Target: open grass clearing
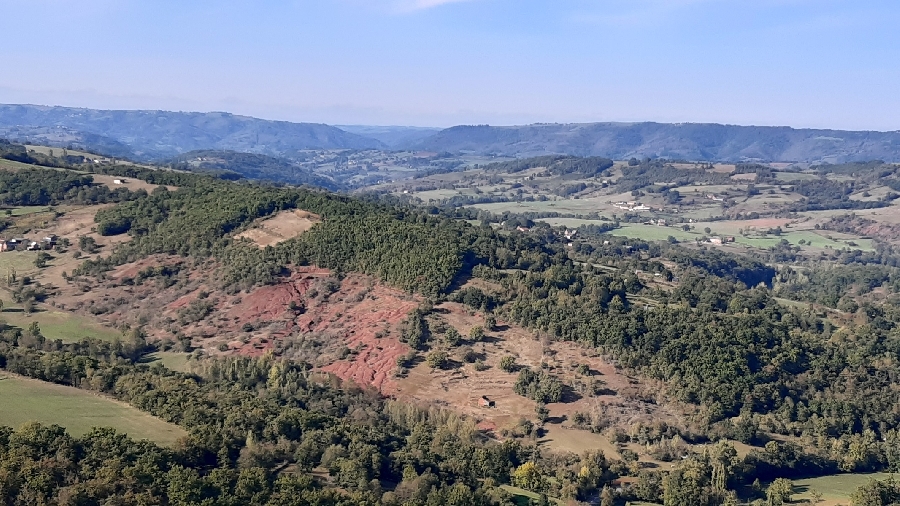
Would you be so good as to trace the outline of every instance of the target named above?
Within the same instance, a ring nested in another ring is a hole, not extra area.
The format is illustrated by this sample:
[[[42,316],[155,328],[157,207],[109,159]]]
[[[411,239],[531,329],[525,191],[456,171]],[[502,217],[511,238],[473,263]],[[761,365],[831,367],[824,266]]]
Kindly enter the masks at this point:
[[[501,485],[500,488],[511,494],[516,504],[522,506],[526,506],[532,503],[530,501],[536,501],[540,498],[539,494],[517,487],[509,485]],[[564,502],[554,498],[549,498],[552,503],[561,505],[565,504]]]
[[[28,275],[38,269],[34,263],[37,253],[33,251],[7,251],[5,252],[0,252],[0,274],[5,280],[7,275],[14,272],[17,276]]]
[[[99,158],[107,158],[102,155],[92,154],[87,152],[75,150],[70,150],[59,147],[53,147],[25,144],[26,149],[31,150],[45,155],[61,157],[65,151],[66,155],[75,156],[81,156],[92,159]]]
[[[83,435],[95,427],[111,427],[137,439],[148,439],[164,445],[170,445],[187,434],[184,430],[121,402],[79,389],[16,376],[0,371],[0,397],[2,404],[0,411],[0,424],[17,428],[26,423],[35,421],[46,424],[56,424],[64,427],[74,435]]]
[[[816,175],[811,173],[789,172],[776,172],[775,176],[778,181],[787,181],[810,180],[816,179],[819,177]]]
[[[528,202],[530,201],[476,204],[471,207],[485,210],[497,214],[505,212],[517,213],[542,212],[557,212],[563,214],[587,214],[596,212],[608,216],[617,211],[612,205],[608,203],[609,196],[580,199],[564,199]]]
[[[244,238],[256,243],[258,247],[263,248],[277,244],[300,235],[311,229],[316,224],[322,221],[319,216],[304,210],[285,210],[260,221],[253,227],[234,236],[239,239]]]
[[[609,221],[574,218],[541,218],[534,221],[542,221],[554,226],[564,226],[568,228],[577,228],[583,225],[595,225],[599,226],[610,223]]]
[[[463,191],[454,189],[440,189],[436,190],[430,190],[410,193],[414,196],[420,199],[424,202],[438,201],[454,197],[460,195],[467,194]],[[470,191],[469,194],[473,194],[475,193]]]
[[[107,341],[111,341],[121,337],[121,333],[117,330],[102,325],[86,317],[64,311],[56,310],[48,306],[41,306],[39,310],[29,314],[24,312],[20,305],[9,304],[8,297],[0,316],[7,324],[15,326],[24,330],[30,327],[33,323],[37,323],[42,335],[51,340],[59,339],[66,343],[80,341],[86,338],[92,338]]]
[[[11,209],[11,216],[17,217],[40,212],[50,212],[50,208],[47,206],[25,206],[23,207],[17,207]],[[2,211],[5,215],[6,210]]]
[[[835,506],[839,504],[848,504],[850,497],[857,488],[865,484],[872,479],[886,480],[891,475],[886,473],[873,473],[869,474],[840,474],[793,481],[794,491],[793,501],[812,499],[811,491],[815,490],[822,494],[823,502],[818,504],[825,506]]]
[[[783,240],[787,240],[792,245],[797,245],[802,248],[809,247],[820,249],[830,248],[835,249],[853,249],[865,251],[870,251],[874,250],[873,241],[870,239],[848,239],[838,240],[837,238],[829,239],[823,235],[812,231],[802,231],[797,231],[785,232],[778,236],[774,235],[770,235],[763,237],[753,237],[735,236],[736,243],[754,247],[764,248],[768,248],[776,245]],[[805,244],[800,243],[801,239]]]
[[[635,238],[650,241],[667,240],[670,235],[681,241],[689,241],[700,238],[700,234],[693,232],[686,232],[678,228],[639,224],[626,224],[610,232],[611,235]]]
[[[143,357],[142,362],[149,365],[159,364],[170,370],[185,373],[190,372],[190,364],[188,360],[190,355],[188,353],[174,352],[161,352],[149,353]]]

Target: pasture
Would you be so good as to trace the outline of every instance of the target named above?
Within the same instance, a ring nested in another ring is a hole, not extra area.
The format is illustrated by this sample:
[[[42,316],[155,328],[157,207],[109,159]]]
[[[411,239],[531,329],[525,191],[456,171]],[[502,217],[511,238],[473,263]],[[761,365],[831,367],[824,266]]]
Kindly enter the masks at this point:
[[[190,372],[190,363],[188,362],[189,354],[176,352],[164,352],[160,351],[149,354],[143,357],[142,362],[149,365],[159,364],[170,370],[180,372]]]
[[[578,199],[564,199],[541,201],[504,202],[494,203],[477,204],[470,206],[497,214],[501,214],[508,211],[512,213],[547,212],[557,212],[563,214],[583,214],[598,213],[602,215],[610,216],[617,211],[612,205],[608,203],[609,196]]]
[[[27,206],[23,207],[19,207],[10,209],[11,213],[10,215],[16,217],[41,212],[49,212],[50,208],[47,206]]]
[[[51,340],[59,339],[65,343],[77,342],[87,338],[93,338],[108,341],[112,341],[121,337],[121,333],[117,330],[102,325],[88,318],[73,313],[56,310],[47,306],[41,306],[40,310],[28,314],[24,312],[21,306],[10,304],[7,298],[0,316],[7,324],[15,326],[24,330],[34,323],[38,324],[42,335]]]
[[[183,429],[163,421],[126,404],[79,389],[16,376],[0,372],[0,397],[2,404],[0,411],[0,425],[18,427],[26,423],[35,421],[46,424],[55,424],[65,427],[72,435],[83,435],[95,427],[111,427],[136,439],[148,439],[163,445],[171,445],[187,434]]]
[[[794,495],[792,499],[796,502],[800,500],[812,500],[812,490],[817,491],[822,494],[823,503],[818,503],[823,506],[835,506],[841,504],[849,504],[850,497],[857,488],[865,484],[872,479],[886,480],[890,475],[886,473],[873,473],[869,474],[840,474],[794,481]]]
[[[611,235],[628,237],[651,241],[667,240],[670,235],[681,241],[690,241],[700,238],[702,235],[695,232],[686,232],[680,228],[672,227],[664,227],[652,225],[636,224],[624,224],[619,228],[609,232]]]

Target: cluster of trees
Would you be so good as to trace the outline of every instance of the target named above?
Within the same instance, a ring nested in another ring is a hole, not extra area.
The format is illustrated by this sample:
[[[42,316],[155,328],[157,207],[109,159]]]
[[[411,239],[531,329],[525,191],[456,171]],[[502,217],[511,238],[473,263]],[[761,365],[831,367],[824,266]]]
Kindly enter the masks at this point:
[[[702,183],[709,184],[731,184],[730,175],[725,173],[709,171],[704,168],[692,169],[692,170],[676,168],[667,161],[663,160],[652,160],[648,158],[640,161],[635,160],[635,164],[629,163],[628,167],[623,169],[622,177],[616,180],[616,188],[623,192],[634,191],[653,186],[660,181],[666,182],[669,187],[673,188],[690,184]]]
[[[65,203],[82,204],[93,204],[125,201],[140,198],[146,195],[145,191],[132,192],[124,187],[111,190],[105,185],[94,184],[91,176],[78,174],[73,172],[48,169],[24,169],[17,171],[0,171],[0,205],[15,206],[45,206]]]
[[[27,164],[39,165],[49,167],[72,168],[85,162],[84,157],[80,156],[69,155],[65,149],[60,149],[60,156],[53,156],[33,151],[28,150],[26,146],[11,142],[4,139],[0,139],[0,158]]]
[[[475,429],[474,422],[444,410],[426,409],[381,399],[376,393],[325,381],[306,364],[285,362],[272,357],[198,360],[192,374],[177,373],[160,366],[148,367],[137,362],[147,348],[141,332],[133,332],[116,343],[88,340],[70,344],[46,340],[38,331],[5,330],[0,336],[0,366],[10,372],[107,394],[187,429],[190,435],[170,450],[147,442],[137,443],[109,430],[96,430],[79,439],[71,437],[58,427],[27,426],[17,431],[0,428],[0,499],[5,504],[49,503],[59,497],[77,498],[79,503],[209,504],[432,505],[512,504],[509,495],[497,487],[514,479],[514,471],[528,461],[544,470],[553,469],[558,479],[551,484],[540,480],[543,491],[572,498],[589,496],[615,477],[603,455],[567,456],[564,467],[535,448],[513,440],[502,443],[486,442]],[[323,482],[310,478],[312,469],[326,469],[330,479]]]
[[[855,181],[839,182],[823,177],[815,179],[797,181],[792,184],[793,190],[805,197],[787,208],[791,211],[797,212],[808,211],[817,211],[833,209],[869,209],[889,206],[892,200],[897,198],[898,194],[891,194],[882,199],[876,200],[861,200],[851,199],[850,196],[857,188]]]
[[[880,265],[868,265],[853,264],[849,265],[819,266],[807,268],[783,268],[777,278],[778,282],[775,291],[780,296],[796,300],[812,302],[847,311],[855,311],[859,306],[855,300],[856,296],[868,294],[875,288],[884,287],[891,292],[897,292],[900,287],[900,272],[899,268]]]
[[[513,390],[518,394],[541,403],[552,403],[561,402],[563,391],[563,386],[559,379],[543,370],[538,371],[534,371],[524,366],[520,371]]]

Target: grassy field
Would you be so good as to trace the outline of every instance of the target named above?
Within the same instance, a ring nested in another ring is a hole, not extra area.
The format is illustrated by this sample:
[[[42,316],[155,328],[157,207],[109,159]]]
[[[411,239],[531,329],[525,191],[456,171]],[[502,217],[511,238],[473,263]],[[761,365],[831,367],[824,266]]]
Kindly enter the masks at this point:
[[[112,427],[137,439],[149,439],[161,444],[170,445],[187,434],[182,429],[122,403],[78,389],[0,373],[0,397],[2,404],[0,411],[0,425],[17,427],[32,421],[63,426],[73,435],[81,435],[98,426]]]
[[[121,334],[118,330],[106,327],[88,318],[68,312],[54,310],[50,308],[27,314],[18,306],[9,304],[7,299],[0,317],[9,324],[26,330],[33,322],[37,322],[42,334],[49,339],[59,339],[65,342],[76,342],[86,338],[94,338],[109,341],[119,338]]]
[[[649,241],[666,240],[670,235],[681,241],[691,241],[700,237],[703,235],[693,232],[686,232],[679,228],[669,227],[662,227],[653,225],[635,224],[626,224],[610,232],[611,235],[630,237]]]
[[[539,494],[517,487],[509,485],[502,485],[501,488],[512,495],[514,500],[518,505],[527,506],[531,500],[537,500],[540,498]],[[550,502],[554,504],[566,504],[563,502],[554,498],[550,498]]]
[[[144,356],[142,362],[151,365],[158,363],[171,370],[181,372],[190,372],[190,365],[188,361],[189,354],[176,352],[155,352]]]
[[[5,279],[11,268],[18,276],[27,275],[37,269],[34,262],[38,252],[26,251],[9,251],[5,252],[0,252],[0,275]]]
[[[886,479],[891,475],[884,473],[875,473],[871,474],[841,474],[794,481],[794,501],[812,498],[811,491],[816,490],[823,495],[823,506],[831,506],[839,504],[848,504],[850,497],[857,488],[872,479]]]
[[[22,216],[39,212],[45,212],[49,211],[48,206],[25,206],[25,207],[12,208],[12,216]]]
[[[809,173],[787,172],[778,172],[774,174],[778,181],[786,181],[807,180],[811,180],[819,178],[817,175]]]
[[[534,221],[542,221],[554,226],[564,226],[570,228],[577,228],[583,225],[597,225],[599,226],[610,222],[599,220],[592,220],[576,218],[541,218]]]
[[[834,249],[841,249],[846,248],[867,251],[872,251],[874,248],[872,239],[851,239],[843,240],[829,239],[813,231],[804,231],[793,231],[784,233],[779,236],[770,235],[766,237],[751,237],[735,236],[735,242],[755,247],[766,248],[777,245],[783,238],[793,245],[798,245],[802,247],[808,247],[821,248],[830,247]],[[806,245],[800,244],[801,239],[805,241]],[[853,242],[855,246],[850,245],[849,242]]]
[[[550,200],[542,202],[506,202],[477,204],[472,207],[498,214],[508,211],[514,213],[541,212],[551,212],[579,214],[586,214],[594,212],[609,216],[615,209],[607,203],[609,196],[595,198]]]

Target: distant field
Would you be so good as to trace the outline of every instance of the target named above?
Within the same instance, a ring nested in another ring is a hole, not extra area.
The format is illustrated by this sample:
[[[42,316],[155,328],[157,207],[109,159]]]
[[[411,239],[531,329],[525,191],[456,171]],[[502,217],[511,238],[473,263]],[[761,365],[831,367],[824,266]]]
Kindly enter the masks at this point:
[[[823,236],[811,231],[793,231],[784,233],[779,236],[770,235],[763,238],[736,236],[735,242],[749,246],[766,248],[777,245],[783,238],[793,245],[798,245],[802,247],[824,248],[828,246],[835,249],[841,249],[846,248],[867,251],[872,251],[874,248],[872,239],[830,240]],[[805,240],[807,245],[800,245],[799,240]],[[857,246],[852,246],[847,243],[852,242]]]
[[[536,212],[552,212],[578,214],[586,214],[594,212],[607,215],[611,215],[615,210],[607,202],[608,196],[595,198],[550,200],[542,202],[509,202],[478,204],[471,206],[498,214],[505,212],[519,213]]]
[[[828,506],[848,503],[850,497],[857,488],[874,478],[880,480],[887,479],[890,475],[886,473],[874,473],[872,474],[841,474],[794,481],[794,488],[795,494],[793,498],[794,502],[805,499],[811,499],[810,490],[816,490],[822,494],[824,501],[821,505]]]
[[[12,216],[22,216],[35,213],[41,212],[45,212],[49,211],[48,206],[25,206],[25,207],[12,208]],[[5,209],[1,212],[5,215]]]
[[[554,226],[564,226],[570,228],[577,228],[583,225],[601,225],[611,223],[607,221],[582,219],[578,218],[542,218],[534,221],[542,221]]]
[[[812,180],[818,178],[818,176],[814,174],[793,172],[776,172],[775,175],[776,179],[780,181]]]
[[[93,338],[110,341],[121,337],[121,332],[99,324],[88,318],[77,315],[73,313],[53,310],[52,308],[27,314],[22,311],[21,307],[10,303],[9,299],[5,299],[3,311],[0,316],[7,323],[26,330],[33,322],[37,322],[42,335],[52,340],[59,339],[65,342],[76,342],[86,338]]]
[[[64,149],[57,147],[52,147],[33,145],[25,145],[26,148],[42,154],[54,156],[62,156]],[[65,150],[68,155],[73,156],[83,156],[87,158],[102,158],[102,156],[81,151],[73,150]]]
[[[517,505],[526,506],[533,503],[529,502],[533,500],[535,501],[539,499],[539,494],[517,487],[509,485],[501,485],[501,488],[512,495],[513,495],[513,499]],[[563,502],[554,498],[550,498],[551,503],[558,504],[566,504]]]
[[[143,363],[150,365],[156,364],[158,363],[171,370],[181,372],[190,372],[190,369],[188,361],[189,354],[176,352],[155,352],[145,356],[143,359]]]
[[[677,187],[674,189],[680,193],[685,197],[702,196],[706,193],[719,193],[727,191],[734,188],[742,188],[745,186],[739,182],[735,182],[735,184],[719,185],[702,185],[702,184]]]
[[[24,163],[5,159],[0,159],[0,168],[4,169],[17,170],[28,168],[34,168],[37,166],[33,165]]]
[[[412,193],[414,196],[425,202],[434,201],[450,198],[459,195],[466,194],[468,192],[452,189],[442,189],[438,190],[431,190]],[[468,194],[474,194],[470,190]]]
[[[0,425],[18,427],[29,422],[36,421],[47,424],[59,424],[75,435],[85,434],[93,427],[112,427],[137,439],[149,439],[161,444],[170,445],[187,434],[182,429],[122,403],[78,389],[14,376],[0,372],[0,397],[2,404],[0,411]]]
[[[630,237],[651,241],[660,240],[666,240],[670,235],[681,241],[690,241],[701,237],[699,233],[686,232],[679,228],[669,227],[662,227],[653,225],[633,224],[627,224],[610,232],[611,235]]]

